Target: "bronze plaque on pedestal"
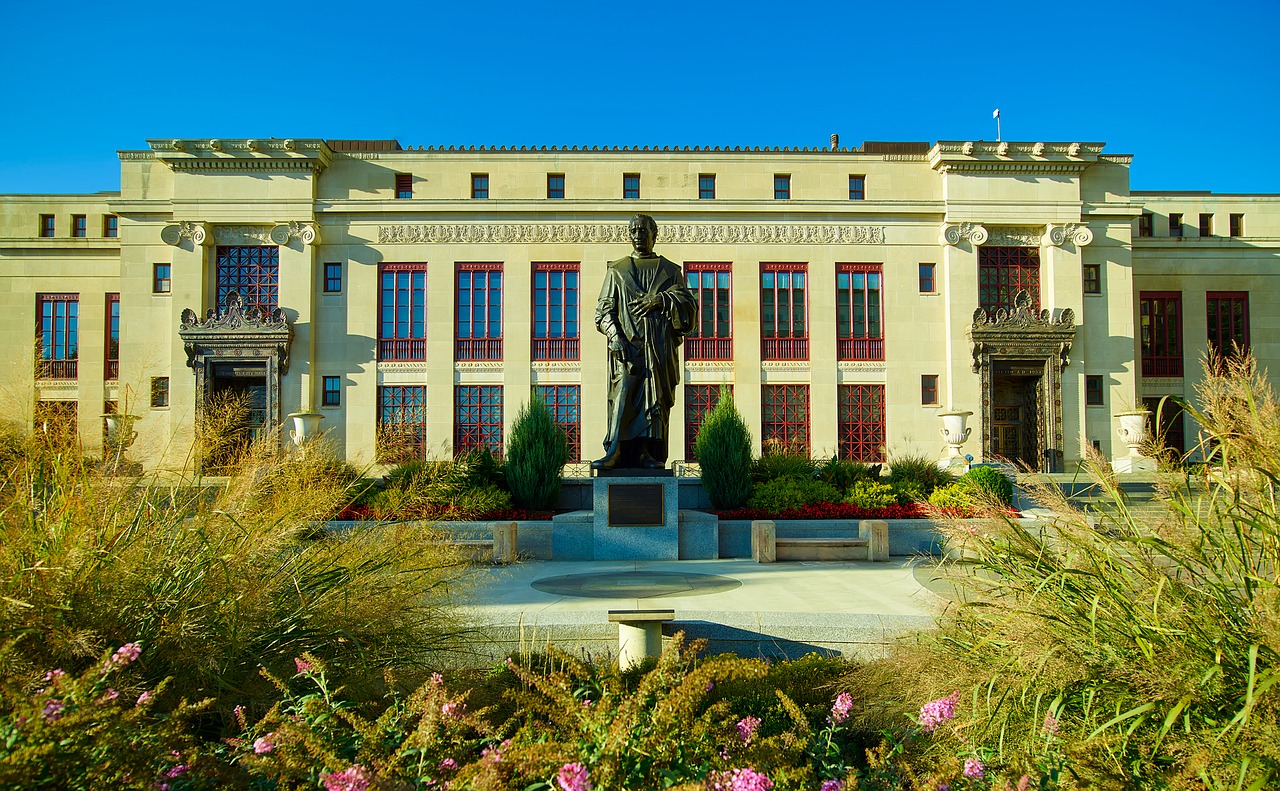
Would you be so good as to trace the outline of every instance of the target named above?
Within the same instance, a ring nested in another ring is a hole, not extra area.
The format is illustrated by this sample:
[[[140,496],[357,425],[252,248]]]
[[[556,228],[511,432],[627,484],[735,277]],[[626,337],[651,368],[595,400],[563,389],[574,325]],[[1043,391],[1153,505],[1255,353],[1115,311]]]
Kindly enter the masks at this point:
[[[665,525],[664,514],[664,497],[662,484],[608,484],[608,504],[607,525],[612,526],[661,526]]]

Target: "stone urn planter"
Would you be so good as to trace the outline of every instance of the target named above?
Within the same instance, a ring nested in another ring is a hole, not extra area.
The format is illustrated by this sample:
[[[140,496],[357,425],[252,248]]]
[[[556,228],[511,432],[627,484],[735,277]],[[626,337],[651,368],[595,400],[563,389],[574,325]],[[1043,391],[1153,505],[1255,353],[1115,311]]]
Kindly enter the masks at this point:
[[[138,433],[133,428],[134,423],[140,418],[136,415],[113,413],[107,413],[102,415],[106,422],[107,434],[107,444],[112,448],[122,452],[128,449],[136,439]]]
[[[946,455],[937,464],[944,469],[963,464],[967,466],[968,460],[962,452],[961,447],[970,437],[972,428],[967,426],[967,420],[973,413],[969,411],[948,410],[937,413],[943,424],[940,430],[941,435],[947,445]]]
[[[1156,466],[1154,461],[1141,453],[1140,448],[1150,437],[1148,422],[1152,412],[1144,408],[1121,411],[1115,415],[1121,424],[1116,431],[1129,450],[1128,456],[1112,460],[1113,470],[1119,473],[1127,473],[1153,471]]]
[[[324,417],[322,414],[308,411],[290,413],[288,417],[292,423],[293,427],[289,432],[290,437],[298,448],[300,448],[307,442],[320,434],[319,423]]]

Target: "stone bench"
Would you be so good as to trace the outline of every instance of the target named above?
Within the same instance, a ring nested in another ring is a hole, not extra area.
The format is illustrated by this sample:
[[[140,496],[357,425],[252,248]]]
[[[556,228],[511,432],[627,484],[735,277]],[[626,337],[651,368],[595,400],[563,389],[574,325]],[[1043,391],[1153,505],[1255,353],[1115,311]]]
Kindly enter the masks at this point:
[[[883,520],[859,520],[858,538],[778,538],[776,534],[776,523],[768,520],[754,520],[751,527],[752,558],[757,562],[764,563],[786,560],[858,560],[882,562],[888,560],[888,523]]]
[[[505,565],[515,562],[517,553],[517,522],[496,522],[492,524],[493,532],[493,538],[457,539],[452,539],[447,543],[475,550],[476,559],[484,558],[486,549],[490,551],[490,563]]]

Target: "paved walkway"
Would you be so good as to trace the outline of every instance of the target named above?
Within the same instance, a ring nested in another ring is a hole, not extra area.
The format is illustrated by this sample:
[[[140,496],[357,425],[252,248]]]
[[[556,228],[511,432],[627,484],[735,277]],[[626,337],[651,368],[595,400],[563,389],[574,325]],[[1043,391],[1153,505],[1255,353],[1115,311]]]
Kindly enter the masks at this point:
[[[477,571],[485,578],[468,613],[483,628],[495,658],[514,650],[540,650],[548,641],[574,652],[617,652],[617,626],[606,619],[609,609],[674,609],[676,620],[664,626],[664,635],[684,631],[686,636],[708,638],[711,651],[732,651],[746,656],[793,657],[812,652],[863,658],[881,654],[886,643],[906,631],[930,628],[948,600],[932,591],[948,592],[948,587],[934,584],[929,560],[892,557],[889,563],[851,562],[784,562],[760,565],[750,560],[557,562],[535,560]]]

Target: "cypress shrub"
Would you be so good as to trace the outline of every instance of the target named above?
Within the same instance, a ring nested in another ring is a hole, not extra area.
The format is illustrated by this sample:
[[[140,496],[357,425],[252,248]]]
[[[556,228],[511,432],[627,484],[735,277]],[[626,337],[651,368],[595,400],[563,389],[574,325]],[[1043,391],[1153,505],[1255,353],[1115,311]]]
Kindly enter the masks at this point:
[[[548,407],[538,395],[534,394],[521,410],[512,428],[505,466],[506,480],[515,506],[537,510],[549,510],[556,506],[560,489],[562,469],[569,459],[569,451],[565,432],[555,421]]]
[[[703,485],[714,506],[719,509],[738,508],[747,501],[751,493],[752,483],[751,435],[747,426],[737,410],[730,392],[724,387],[720,393],[716,406],[706,415],[695,441],[696,454],[700,465]]]

